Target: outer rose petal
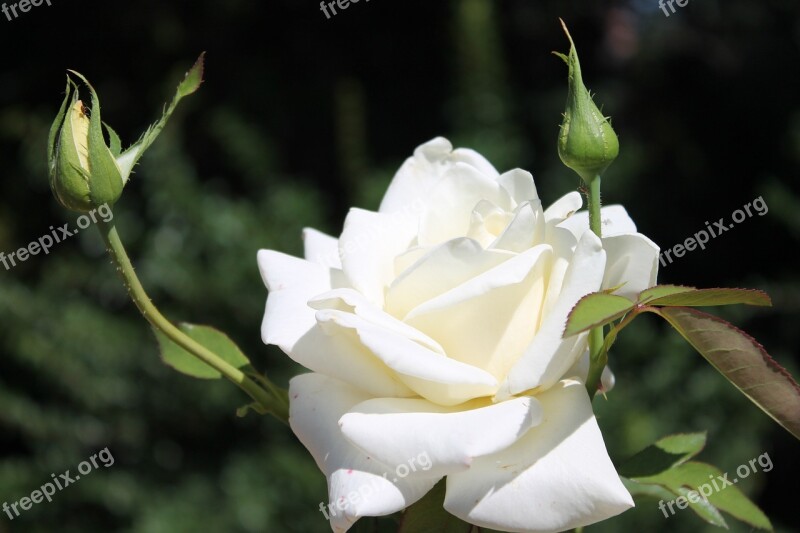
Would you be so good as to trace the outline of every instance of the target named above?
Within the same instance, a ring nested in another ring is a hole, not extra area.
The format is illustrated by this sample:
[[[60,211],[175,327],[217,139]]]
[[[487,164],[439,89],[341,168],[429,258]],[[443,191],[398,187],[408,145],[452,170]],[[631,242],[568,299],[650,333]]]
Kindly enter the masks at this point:
[[[312,228],[304,228],[302,235],[304,243],[304,255],[307,260],[324,266],[338,269],[342,268],[337,239]]]
[[[633,298],[640,292],[656,284],[659,256],[659,247],[644,235],[637,233],[603,237],[603,246],[608,255],[608,259],[603,284],[603,289],[612,288],[624,283],[615,293],[626,297]]]
[[[503,450],[525,435],[528,430],[541,422],[542,411],[538,401],[532,397],[518,397],[507,401],[488,405],[486,401],[449,408],[444,408],[424,400],[384,398],[369,400],[353,407],[339,422],[344,436],[358,447],[385,464],[402,464],[425,453],[427,459],[427,474],[439,476],[466,470],[475,458]]]
[[[576,248],[565,277],[563,287],[555,304],[549,314],[543,321],[541,327],[521,358],[511,369],[497,396],[501,399],[535,388],[545,389],[557,382],[585,350],[586,334],[577,335],[566,339],[562,338],[567,316],[578,300],[587,294],[598,290],[601,286],[606,257],[600,241],[593,233],[587,231],[583,235]]]
[[[338,533],[347,531],[360,516],[380,516],[398,511],[416,502],[433,487],[439,478],[412,473],[393,482],[396,466],[381,463],[349,443],[340,432],[338,421],[351,407],[368,399],[368,395],[342,382],[317,374],[304,374],[290,380],[290,426],[299,439],[309,451],[328,480],[331,521],[332,529]]]
[[[601,208],[601,231],[603,237],[625,234],[636,233],[636,228],[635,224],[628,214],[624,207],[620,205],[609,205]],[[558,225],[568,229],[578,238],[585,232],[589,230],[589,218],[588,211],[580,211],[569,217]]]
[[[308,369],[344,380],[376,395],[411,396],[412,392],[382,363],[350,336],[329,336],[318,323],[315,316],[316,310],[309,306],[307,302],[321,293],[327,293],[331,290],[330,275],[340,271],[325,268],[317,264],[273,251],[261,250],[258,254],[259,267],[266,286],[270,292],[262,325],[262,338],[265,343],[277,345],[295,361]]]
[[[451,143],[445,138],[437,137],[415,149],[414,155],[406,160],[394,177],[381,203],[379,211],[383,213],[415,211],[418,215],[422,207],[427,203],[428,193],[446,171],[458,162],[472,166],[483,174],[496,178],[498,174],[492,165],[482,156],[473,150],[461,148],[454,150]]]
[[[395,277],[394,262],[396,257],[409,248],[417,233],[416,216],[402,213],[384,214],[354,208],[348,213],[339,242],[339,246],[344,273],[351,286],[360,292],[377,306],[382,307],[384,302],[384,290]]]
[[[532,175],[527,171],[520,169],[513,169],[499,176],[498,181],[501,185],[509,194],[517,206],[525,202],[538,200],[539,198]]]
[[[330,270],[318,264],[270,250],[260,250],[257,256],[259,268],[264,282],[270,293],[267,301],[265,314],[262,324],[262,339],[267,344],[275,344],[287,353],[291,352],[298,340],[315,326],[315,311],[307,305],[307,301],[317,294],[331,290]]]
[[[583,205],[582,199],[580,193],[575,190],[561,197],[544,211],[546,221],[558,224],[578,211]]]
[[[594,523],[619,514],[634,505],[630,495],[624,487],[608,456],[583,383],[576,381],[562,381],[556,386],[537,396],[544,410],[544,421],[509,448],[496,454],[476,459],[469,470],[448,476],[444,506],[447,511],[472,524],[512,532],[556,532]]]

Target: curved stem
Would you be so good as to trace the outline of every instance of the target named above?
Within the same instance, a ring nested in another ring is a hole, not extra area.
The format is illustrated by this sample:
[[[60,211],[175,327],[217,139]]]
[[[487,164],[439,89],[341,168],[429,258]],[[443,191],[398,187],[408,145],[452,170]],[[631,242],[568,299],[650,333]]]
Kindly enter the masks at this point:
[[[136,274],[115,227],[112,223],[98,221],[98,226],[109,253],[123,279],[129,294],[145,319],[156,329],[162,332],[171,340],[219,372],[230,381],[238,386],[265,410],[284,422],[288,421],[288,405],[278,392],[273,390],[274,398],[264,389],[243,372],[185,334],[161,314],[146,293]]]
[[[589,334],[590,367],[586,383],[587,390],[592,400],[598,388],[602,374],[607,362],[607,353],[602,349],[604,341],[603,328],[599,327],[591,330]],[[602,178],[598,175],[590,182],[587,196],[590,224],[590,228],[599,238],[602,237],[601,206],[600,187]]]

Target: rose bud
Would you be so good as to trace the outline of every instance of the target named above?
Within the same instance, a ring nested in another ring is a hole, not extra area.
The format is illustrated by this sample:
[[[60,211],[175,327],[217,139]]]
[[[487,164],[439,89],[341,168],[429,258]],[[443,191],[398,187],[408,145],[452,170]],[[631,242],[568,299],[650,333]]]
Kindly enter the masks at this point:
[[[170,104],[163,110],[161,118],[149,126],[136,142],[122,152],[119,137],[113,129],[101,121],[99,100],[94,89],[82,75],[74,71],[70,71],[85,84],[91,95],[91,109],[87,110],[79,98],[77,84],[68,77],[65,98],[50,131],[48,143],[48,157],[51,188],[61,204],[69,209],[86,212],[105,204],[110,207],[118,200],[134,166],[159,135],[182,98],[195,92],[202,82],[204,56],[202,52],[180,83]],[[108,146],[102,133],[105,126],[109,141]]]
[[[79,74],[75,73],[87,86],[91,94],[91,108],[87,108],[79,98],[78,86],[68,78],[65,98],[51,127],[48,144],[48,159],[50,183],[54,195],[63,206],[72,210],[85,212],[104,204],[111,205],[118,200],[129,173],[122,172],[115,156],[119,155],[119,139],[107,125],[112,147],[107,146],[103,136],[99,100],[92,86]]]
[[[617,157],[619,150],[618,139],[607,117],[604,117],[593,101],[591,95],[583,83],[579,61],[575,46],[565,24],[561,21],[562,25],[571,45],[568,56],[560,53],[553,52],[566,62],[569,70],[568,79],[568,96],[558,141],[558,153],[563,163],[578,173],[587,184],[602,174],[605,170]]]

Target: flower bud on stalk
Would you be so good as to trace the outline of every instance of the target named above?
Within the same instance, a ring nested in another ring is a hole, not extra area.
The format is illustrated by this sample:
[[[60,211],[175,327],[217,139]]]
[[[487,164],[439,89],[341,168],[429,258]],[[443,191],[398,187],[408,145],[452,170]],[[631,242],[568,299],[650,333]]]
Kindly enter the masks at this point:
[[[65,98],[50,131],[48,146],[48,162],[51,189],[60,203],[68,209],[85,212],[104,204],[111,206],[119,199],[128,176],[122,172],[114,156],[119,155],[119,140],[115,133],[107,126],[112,147],[107,146],[103,136],[99,100],[93,88],[80,74],[75,73],[87,86],[91,94],[91,108],[87,109],[79,98],[78,86],[68,77]]]
[[[106,124],[101,121],[99,100],[94,89],[82,75],[74,71],[69,71],[85,84],[91,95],[91,108],[87,109],[79,98],[78,86],[68,75],[65,98],[51,127],[48,142],[48,164],[51,188],[58,201],[65,207],[72,210],[86,212],[105,204],[110,207],[119,199],[135,165],[162,130],[182,98],[195,92],[202,82],[204,59],[204,52],[198,58],[179,85],[171,102],[164,110],[160,119],[149,127],[133,145],[122,152],[119,136]],[[110,142],[107,146],[103,133],[104,126]]]
[[[560,22],[570,42],[569,55],[553,52],[564,60],[569,67],[567,101],[558,141],[558,153],[563,163],[580,175],[587,184],[591,183],[596,176],[600,176],[617,157],[619,150],[618,139],[607,118],[603,116],[593,101],[589,92],[583,84],[579,60],[574,43],[563,21]]]

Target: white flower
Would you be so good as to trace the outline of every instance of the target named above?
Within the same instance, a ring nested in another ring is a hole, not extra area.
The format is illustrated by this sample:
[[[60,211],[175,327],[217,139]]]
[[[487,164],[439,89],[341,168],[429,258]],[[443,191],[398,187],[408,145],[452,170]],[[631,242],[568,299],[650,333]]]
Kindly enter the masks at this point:
[[[579,192],[571,192],[543,211],[531,174],[518,169],[500,175],[481,155],[466,149],[453,150],[448,140],[439,137],[417,148],[396,174],[377,212],[351,209],[339,240],[308,228],[304,233],[306,260],[265,249],[258,253],[259,268],[269,291],[262,331],[264,343],[277,345],[295,361],[312,371],[290,381],[290,425],[328,479],[330,506],[325,508],[335,532],[345,532],[359,517],[391,514],[410,506],[446,475],[445,510],[472,524],[514,532],[559,531],[597,522],[634,506],[608,456],[583,383],[586,371],[580,364],[588,348],[585,334],[562,340],[566,315],[581,297],[591,292],[624,284],[618,293],[629,296],[655,284],[659,248],[638,232],[622,206],[603,208],[603,242],[590,231]],[[411,463],[423,453],[430,461],[427,470]]]

